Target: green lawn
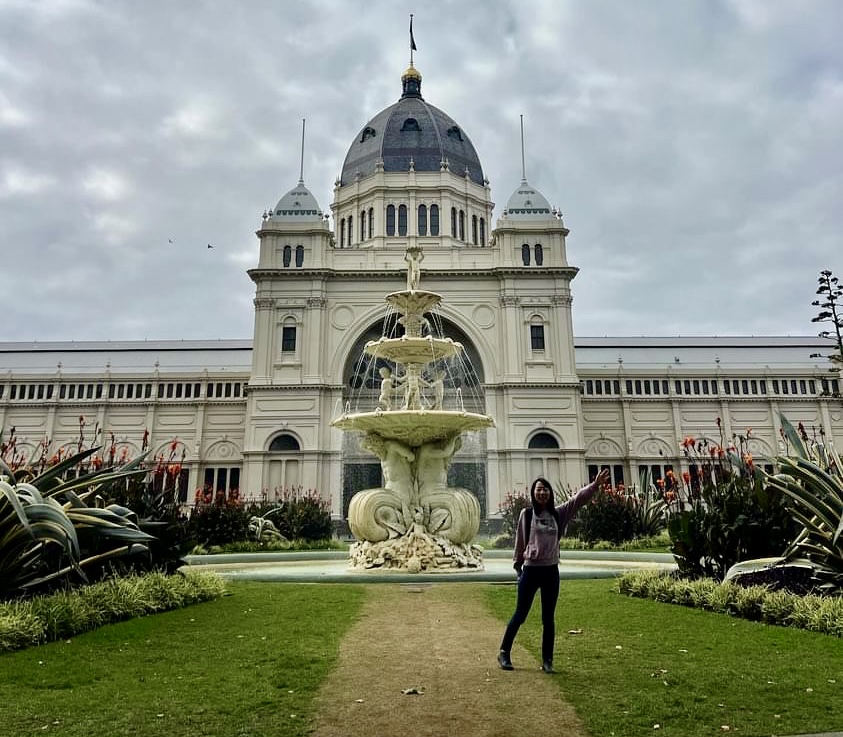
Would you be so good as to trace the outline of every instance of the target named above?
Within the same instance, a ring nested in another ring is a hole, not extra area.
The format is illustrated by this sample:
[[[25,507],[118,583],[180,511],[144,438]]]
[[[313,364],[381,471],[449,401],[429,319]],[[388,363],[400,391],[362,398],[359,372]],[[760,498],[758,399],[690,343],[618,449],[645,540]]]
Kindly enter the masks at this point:
[[[642,599],[628,598],[612,591],[613,582],[606,580],[563,581],[557,615],[556,679],[566,699],[573,704],[594,737],[630,737],[657,732],[661,736],[689,737],[727,733],[746,735],[795,734],[843,729],[843,639],[793,629],[763,625],[718,614]],[[514,609],[515,589],[511,585],[488,587],[488,604],[504,622]],[[540,621],[538,599],[518,638],[539,660]],[[583,634],[568,634],[568,630],[581,630]]]
[[[334,665],[341,637],[358,617],[366,590],[358,585],[231,583],[232,597],[110,626],[66,641],[0,655],[0,733],[5,737],[40,734],[85,737],[267,737],[306,736],[318,687]],[[555,677],[563,696],[573,704],[594,737],[639,737],[659,726],[658,735],[685,737],[731,733],[742,735],[792,734],[843,728],[843,639],[796,630],[761,625],[725,616],[620,595],[612,591],[612,580],[563,581],[559,609]],[[487,604],[504,623],[514,607],[514,586],[486,585]],[[518,638],[537,658],[515,666],[537,667],[539,629],[538,603]]]
[[[306,585],[239,583],[230,585],[233,595],[216,601],[101,628],[77,638],[0,656],[0,733],[6,737],[41,734],[86,737],[199,737],[254,737],[306,735],[315,692],[335,662],[340,639],[357,616],[364,596],[363,588],[350,585]]]

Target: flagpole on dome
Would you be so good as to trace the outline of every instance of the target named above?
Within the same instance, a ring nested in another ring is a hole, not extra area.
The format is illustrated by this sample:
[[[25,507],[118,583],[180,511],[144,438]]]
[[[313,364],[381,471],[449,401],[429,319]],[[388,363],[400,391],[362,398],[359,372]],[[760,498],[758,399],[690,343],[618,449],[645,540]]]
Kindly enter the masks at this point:
[[[522,170],[522,182],[527,182],[526,175],[525,152],[524,137],[524,128],[523,113],[520,117],[521,137],[521,148]]]
[[[300,175],[299,183],[303,185],[304,183],[303,176],[304,156],[305,134],[305,123],[306,119],[304,117],[302,120],[302,137],[301,142]]]
[[[413,29],[413,15],[411,12],[410,17],[409,31],[410,41],[410,67],[413,67],[413,51],[417,50],[417,48],[414,40]]]

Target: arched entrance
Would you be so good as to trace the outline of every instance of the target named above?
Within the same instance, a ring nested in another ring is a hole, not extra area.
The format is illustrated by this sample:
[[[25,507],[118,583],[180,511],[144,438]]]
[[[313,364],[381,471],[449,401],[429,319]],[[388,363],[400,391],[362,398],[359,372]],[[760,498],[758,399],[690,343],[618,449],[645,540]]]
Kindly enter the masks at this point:
[[[439,371],[444,371],[445,396],[442,405],[443,409],[485,413],[486,409],[483,391],[484,375],[479,353],[474,344],[456,324],[437,315],[426,314],[425,335],[428,330],[436,337],[446,337],[462,344],[464,350],[459,357],[431,364],[427,369],[432,374]],[[364,353],[365,344],[383,337],[401,337],[404,328],[398,323],[395,314],[381,322],[374,323],[361,333],[349,352],[343,370],[343,403],[349,411],[371,411],[378,406],[382,378],[379,372],[385,368],[392,372],[397,371],[392,362]],[[464,434],[461,447],[448,471],[448,485],[468,489],[476,496],[480,504],[482,517],[486,515],[486,481],[487,477],[485,432]],[[343,440],[342,481],[343,516],[346,517],[351,497],[360,490],[380,487],[382,482],[380,461],[360,445],[361,436],[356,433],[345,433]]]

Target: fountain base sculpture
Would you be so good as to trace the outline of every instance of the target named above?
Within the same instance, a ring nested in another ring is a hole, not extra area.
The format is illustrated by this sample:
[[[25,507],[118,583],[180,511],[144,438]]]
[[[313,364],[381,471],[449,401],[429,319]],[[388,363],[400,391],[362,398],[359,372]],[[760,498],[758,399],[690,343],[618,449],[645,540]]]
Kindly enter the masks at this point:
[[[408,269],[407,290],[387,295],[386,300],[402,317],[397,321],[406,329],[403,336],[370,341],[363,349],[368,355],[394,363],[394,369],[382,367],[379,372],[382,380],[376,410],[369,412],[345,413],[331,424],[343,430],[364,432],[362,446],[380,458],[384,486],[358,492],[351,500],[348,516],[349,527],[359,541],[351,546],[349,567],[358,570],[398,570],[410,573],[482,569],[482,548],[471,543],[479,528],[481,510],[477,498],[467,489],[448,487],[446,475],[452,459],[461,447],[461,433],[494,426],[491,416],[466,411],[457,388],[458,409],[443,409],[446,371],[434,366],[461,353],[464,347],[448,338],[422,337],[422,328],[430,324],[423,314],[439,304],[440,295],[418,289],[420,250],[412,247],[407,252]]]

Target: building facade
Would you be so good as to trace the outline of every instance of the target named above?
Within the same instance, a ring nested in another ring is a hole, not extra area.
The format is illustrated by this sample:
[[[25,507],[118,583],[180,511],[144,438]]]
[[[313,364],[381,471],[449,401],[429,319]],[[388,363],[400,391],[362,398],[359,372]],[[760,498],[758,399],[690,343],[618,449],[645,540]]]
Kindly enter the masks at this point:
[[[14,426],[17,452],[35,454],[42,443],[73,449],[82,433],[95,433],[126,455],[140,454],[145,437],[153,454],[183,458],[181,489],[187,503],[199,487],[249,497],[302,486],[329,497],[334,518],[343,519],[352,493],[381,483],[379,462],[359,446],[358,439],[330,426],[346,407],[374,408],[376,401],[375,362],[364,358],[363,344],[393,329],[383,296],[404,288],[407,247],[422,249],[422,287],[443,296],[431,327],[464,344],[466,360],[452,369],[448,384],[466,408],[494,415],[497,427],[468,437],[452,465],[453,482],[476,493],[485,516],[493,518],[503,497],[538,475],[574,488],[608,465],[616,483],[634,484],[645,467],[657,477],[688,468],[679,443],[687,435],[725,442],[751,428],[746,446],[757,458],[772,458],[785,449],[779,434],[780,413],[839,447],[843,438],[840,380],[824,360],[811,356],[826,346],[816,338],[575,338],[571,329],[572,283],[578,270],[566,260],[566,230],[561,215],[524,177],[495,221],[489,183],[469,137],[452,118],[422,98],[420,73],[411,66],[402,77],[401,99],[373,117],[354,137],[336,183],[329,217],[301,180],[266,214],[258,230],[259,258],[249,274],[255,285],[253,340],[0,344],[0,423],[6,440]]]

